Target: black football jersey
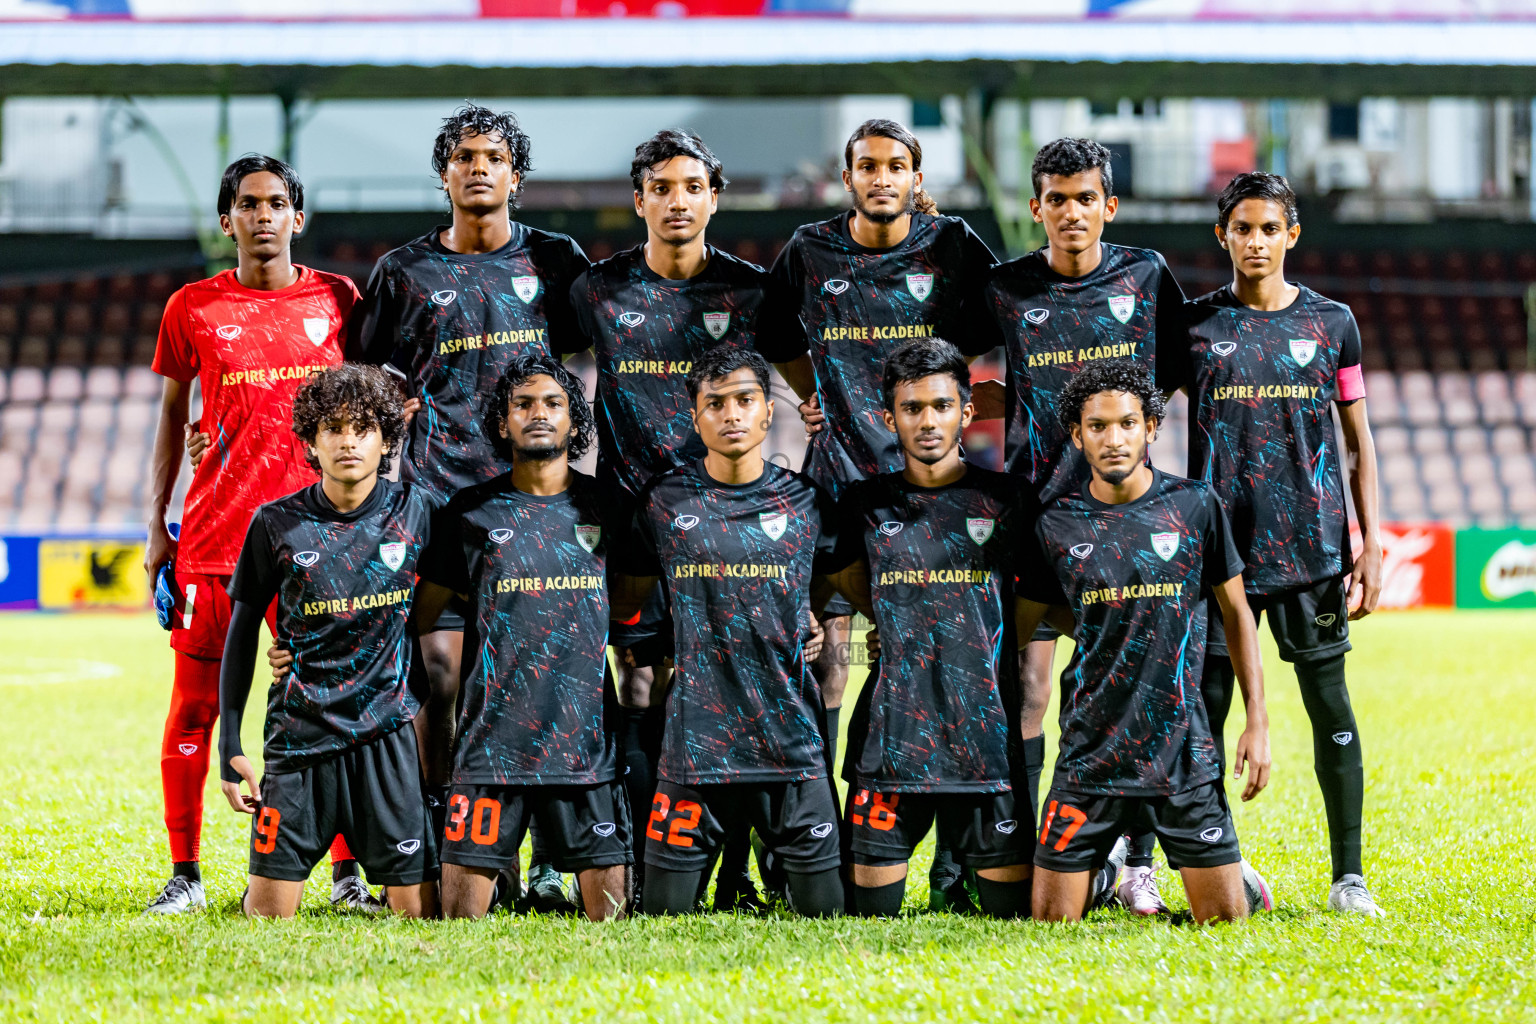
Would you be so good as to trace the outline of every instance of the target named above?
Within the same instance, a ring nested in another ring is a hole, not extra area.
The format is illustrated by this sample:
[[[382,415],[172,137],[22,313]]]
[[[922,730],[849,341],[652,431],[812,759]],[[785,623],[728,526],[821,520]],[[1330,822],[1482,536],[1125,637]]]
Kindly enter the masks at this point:
[[[393,366],[408,377],[408,389],[424,403],[411,422],[404,453],[401,479],[414,484],[435,504],[442,505],[459,489],[494,478],[512,467],[486,437],[485,417],[496,385],[510,360],[529,349],[558,356],[583,347],[569,302],[571,284],[589,263],[571,238],[512,223],[512,237],[504,247],[487,254],[455,254],[440,242],[441,227],[381,257],[368,281],[361,317],[348,343],[348,360]]]
[[[269,688],[265,732],[264,758],[266,772],[291,772],[394,731],[414,719],[419,704],[407,687],[411,658],[410,619],[418,559],[429,534],[430,507],[420,494],[381,479],[367,499],[352,512],[338,512],[316,484],[260,507],[253,518],[228,588],[231,598],[264,610],[277,597],[276,640],[295,658],[286,675]]]
[[[840,501],[839,561],[862,557],[868,563],[871,599],[882,642],[878,674],[864,687],[850,721],[843,775],[851,784],[884,792],[999,792],[1007,790],[1019,757],[1019,715],[1014,596],[1021,544],[1032,543],[1037,504],[1032,492],[1013,477],[970,466],[961,480],[938,489],[910,484],[902,474],[888,474],[852,485]]]
[[[1060,751],[1056,764],[1057,786],[1077,793],[1119,796],[1156,796],[1182,792],[1219,778],[1215,747],[1200,691],[1207,629],[1206,595],[1211,587],[1239,575],[1243,567],[1219,501],[1208,484],[1154,471],[1153,484],[1141,498],[1117,506],[1097,501],[1084,486],[1046,502],[1036,527],[1037,546],[1028,550],[1019,593],[1041,603],[1068,606],[1076,621],[1074,654],[1060,681]]]
[[[985,354],[1000,343],[981,296],[986,276],[995,259],[983,241],[958,217],[913,214],[906,239],[890,249],[870,249],[856,243],[848,232],[851,212],[797,229],[776,260],[772,272],[786,304],[783,314],[759,338],[759,350],[774,363],[788,362],[809,351],[814,368],[826,427],[813,436],[804,471],[836,497],[852,481],[902,469],[903,462],[897,437],[884,425],[882,386],[884,363],[908,339],[937,336],[953,343],[966,355]]]
[[[655,473],[696,462],[706,451],[694,428],[685,380],[695,358],[722,344],[756,345],[758,321],[771,278],[760,268],[710,247],[708,263],[698,276],[680,281],[663,278],[647,266],[641,245],[596,264],[576,280],[570,298],[585,341],[591,344],[597,368],[598,477],[605,485],[615,481],[632,499]]]
[[[1189,472],[1213,484],[1230,516],[1235,540],[1248,568],[1244,585],[1252,593],[1272,592],[1333,578],[1348,572],[1350,553],[1344,483],[1331,407],[1339,399],[1339,370],[1361,365],[1361,338],[1350,309],[1303,286],[1297,299],[1283,311],[1258,311],[1240,304],[1226,287],[1195,300],[1189,308],[1189,336],[1183,378],[1190,394]]]
[[[1070,449],[1070,437],[1058,422],[1058,397],[1069,378],[1093,360],[1128,359],[1158,374],[1157,354],[1161,346],[1182,344],[1181,307],[1185,298],[1160,253],[1102,243],[1103,255],[1099,267],[1081,278],[1068,278],[1051,270],[1044,248],[998,266],[992,271],[986,289],[987,303],[1001,333],[1007,357],[1005,465],[1008,471],[1028,479],[1043,497],[1074,487],[1082,477],[1083,464]],[[1159,378],[1166,391],[1178,387]]]
[[[553,496],[534,496],[514,488],[510,475],[460,491],[436,517],[433,541],[422,561],[422,578],[469,596],[472,612],[466,622],[461,716],[455,745],[454,784],[535,785],[589,785],[615,778],[613,734],[604,727],[609,609],[606,576],[609,522],[600,507],[593,478],[576,473],[568,490]]]
[[[824,779],[827,769],[819,727],[821,703],[818,687],[802,654],[812,626],[809,593],[813,573],[822,573],[836,546],[835,511],[827,494],[802,475],[767,462],[763,476],[748,485],[725,485],[710,479],[701,462],[657,475],[642,494],[635,518],[636,545],[629,564],[635,575],[660,575],[670,600],[675,633],[675,671],[666,701],[666,722],[658,776],[682,785]]]

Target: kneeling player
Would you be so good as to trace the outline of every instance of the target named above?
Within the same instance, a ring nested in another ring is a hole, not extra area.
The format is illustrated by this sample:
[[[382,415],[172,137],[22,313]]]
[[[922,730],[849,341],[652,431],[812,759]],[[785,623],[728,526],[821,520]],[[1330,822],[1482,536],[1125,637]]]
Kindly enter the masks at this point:
[[[447,917],[479,917],[489,910],[499,872],[512,869],[529,822],[536,824],[556,871],[575,873],[587,917],[599,921],[623,914],[626,866],[632,862],[628,806],[617,778],[615,735],[604,723],[608,687],[606,652],[610,609],[606,586],[606,564],[613,535],[600,511],[595,480],[569,467],[594,441],[594,420],[578,379],[548,355],[528,353],[515,357],[496,386],[485,431],[512,465],[510,473],[460,491],[439,514],[433,542],[423,564],[419,624],[429,630],[454,593],[464,597],[472,611],[466,632],[466,664],[443,851],[442,906]]]
[[[910,855],[936,820],[940,838],[976,872],[981,909],[999,917],[1028,915],[1034,808],[1013,793],[1023,765],[1013,593],[1018,552],[1031,541],[1037,500],[1011,477],[965,464],[960,453],[961,432],[973,416],[967,360],[952,344],[934,338],[912,341],[894,353],[883,370],[885,424],[899,436],[905,469],[853,484],[840,502],[839,554],[855,561],[832,578],[857,609],[872,617],[884,640],[881,662],[859,699],[850,723],[844,777],[851,786],[845,815],[851,835],[855,908],[862,915],[895,915],[901,908]]]
[[[295,397],[293,425],[322,481],[257,510],[228,588],[233,603],[221,674],[220,762],[223,793],[238,812],[254,814],[249,886],[241,907],[250,916],[292,917],[298,909],[305,880],[338,834],[344,836],[372,883],[388,886],[387,904],[407,917],[432,916],[436,911],[436,842],[428,823],[412,722],[419,705],[407,687],[411,648],[408,631],[418,557],[428,532],[430,509],[419,497],[379,476],[400,446],[404,428],[398,390],[381,369],[348,365],[314,374]],[[259,622],[275,594],[277,598],[276,639],[294,660],[269,697],[261,782],[241,748],[240,729],[257,653]]]
[[[653,476],[639,498],[631,578],[622,589],[626,604],[637,605],[660,575],[672,605],[676,658],[658,769],[659,783],[647,824],[642,909],[647,913],[684,913],[694,907],[702,874],[727,834],[749,823],[787,870],[790,903],[808,917],[839,913],[843,905],[837,811],[820,729],[821,699],[807,662],[806,645],[813,635],[809,585],[835,543],[830,500],[810,479],[765,460],[761,449],[772,420],[768,364],[745,347],[721,346],[699,356],[686,379],[696,428],[708,452],[701,461]]]
[[[1076,920],[1109,892],[1118,864],[1101,873],[1096,893],[1090,871],[1103,863],[1123,832],[1153,831],[1180,872],[1196,922],[1241,918],[1272,905],[1266,883],[1241,858],[1199,685],[1207,627],[1204,594],[1213,592],[1222,613],[1248,720],[1232,760],[1235,779],[1249,766],[1243,800],[1253,799],[1267,784],[1270,762],[1263,686],[1255,623],[1243,595],[1242,568],[1224,512],[1209,485],[1161,473],[1146,463],[1145,452],[1163,416],[1162,396],[1149,373],[1123,360],[1086,366],[1062,391],[1058,414],[1092,471],[1090,480],[1045,503],[1021,581],[1019,635],[1028,637],[1049,612],[1079,645],[1061,679],[1061,747],[1035,847],[1034,917],[1045,920]]]

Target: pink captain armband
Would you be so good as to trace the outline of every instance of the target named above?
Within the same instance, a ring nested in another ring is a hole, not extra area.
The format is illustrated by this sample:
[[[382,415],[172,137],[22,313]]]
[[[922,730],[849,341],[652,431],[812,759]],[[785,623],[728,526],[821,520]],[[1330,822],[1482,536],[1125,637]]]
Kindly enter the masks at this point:
[[[1337,392],[1339,401],[1354,401],[1364,398],[1366,394],[1361,364],[1340,368],[1337,375]]]

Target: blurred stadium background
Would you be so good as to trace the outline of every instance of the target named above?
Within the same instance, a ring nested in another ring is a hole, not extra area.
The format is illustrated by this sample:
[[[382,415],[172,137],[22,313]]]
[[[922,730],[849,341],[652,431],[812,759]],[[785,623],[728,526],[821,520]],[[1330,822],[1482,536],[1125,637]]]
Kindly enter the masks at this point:
[[[377,256],[447,218],[428,159],[437,121],[466,97],[518,113],[535,144],[521,220],[571,234],[595,260],[643,240],[626,176],[633,146],[659,127],[695,128],[722,158],[732,182],[709,234],[716,245],[766,266],[795,227],[846,205],[837,174],[847,133],[871,115],[906,121],[923,141],[925,182],[944,212],[964,215],[1002,258],[1043,243],[1027,212],[1028,167],[1036,147],[1060,135],[1090,135],[1113,147],[1122,206],[1106,240],[1160,249],[1191,296],[1225,283],[1231,268],[1212,240],[1213,195],[1234,173],[1259,168],[1287,174],[1302,194],[1303,234],[1289,276],[1350,304],[1361,323],[1388,531],[1387,604],[1536,606],[1536,2],[1510,0],[354,0],[0,0],[0,607],[143,606],[147,595],[139,564],[144,490],[161,385],[149,368],[163,304],[174,288],[232,262],[213,210],[219,170],[236,154],[260,150],[293,161],[306,183],[309,223],[295,258],[363,280]],[[1156,451],[1160,464],[1183,468],[1183,399]],[[798,466],[804,443],[786,406],[773,445],[781,460]],[[982,462],[998,456],[996,427],[975,430],[968,448]]]

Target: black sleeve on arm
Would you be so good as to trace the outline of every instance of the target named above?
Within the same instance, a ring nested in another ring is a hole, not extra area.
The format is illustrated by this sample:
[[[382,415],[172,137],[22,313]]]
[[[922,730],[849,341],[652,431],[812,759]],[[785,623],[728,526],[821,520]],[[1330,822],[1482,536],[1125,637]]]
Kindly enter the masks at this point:
[[[809,351],[806,330],[801,318],[802,286],[799,270],[799,261],[794,252],[796,242],[793,237],[779,252],[769,272],[770,280],[760,313],[755,342],[755,349],[771,363],[789,363]]]
[[[260,626],[264,616],[264,607],[237,600],[233,604],[220,671],[219,696],[220,731],[218,744],[220,779],[237,784],[242,779],[230,766],[231,759],[242,754],[241,731],[243,715],[249,695],[257,658]]]
[[[1188,383],[1189,320],[1186,309],[1187,301],[1184,293],[1164,260],[1158,256],[1160,279],[1158,286],[1155,320],[1156,335],[1154,348],[1155,376],[1159,388],[1165,392],[1173,392]]]
[[[633,514],[628,524],[627,543],[622,543],[610,550],[610,558],[620,573],[634,577],[653,577],[662,575],[662,568],[650,522],[649,509],[654,499],[651,489],[642,490]]]
[[[390,275],[386,267],[386,259],[380,259],[371,272],[358,313],[355,313],[346,348],[346,361],[378,365],[394,362],[398,350],[400,318],[393,299]],[[396,364],[399,369],[409,372],[411,367]]]
[[[980,356],[1003,344],[1002,333],[991,311],[987,296],[987,286],[997,261],[988,246],[967,224],[962,242],[962,263],[965,285],[963,304],[964,337],[949,339],[968,357]]]
[[[1213,489],[1207,489],[1206,501],[1210,525],[1204,540],[1203,562],[1204,568],[1204,584],[1209,590],[1243,573],[1245,566],[1234,539],[1228,518],[1218,496]]]
[[[578,278],[588,270],[590,262],[576,242],[570,239],[564,239],[559,261],[555,269],[556,277],[546,296],[545,311],[549,334],[548,345],[554,355],[561,356],[581,351],[588,346],[577,319],[573,298],[573,287]]]
[[[812,484],[816,491],[818,515],[820,522],[820,530],[815,545],[812,570],[814,575],[827,575],[846,567],[853,559],[841,557],[850,550],[847,545],[840,543],[840,537],[843,531],[838,505],[826,490]]]
[[[1032,601],[1051,606],[1069,606],[1063,589],[1054,569],[1047,560],[1039,536],[1039,526],[1037,523],[1023,538],[1019,558],[1017,595]]]
[[[462,516],[456,501],[432,512],[429,540],[418,563],[418,572],[423,580],[439,585],[457,594],[468,594],[470,589],[470,571],[461,533]]]

